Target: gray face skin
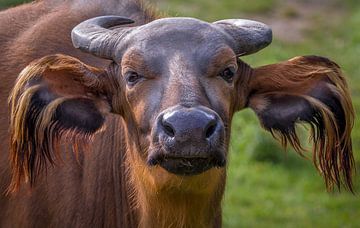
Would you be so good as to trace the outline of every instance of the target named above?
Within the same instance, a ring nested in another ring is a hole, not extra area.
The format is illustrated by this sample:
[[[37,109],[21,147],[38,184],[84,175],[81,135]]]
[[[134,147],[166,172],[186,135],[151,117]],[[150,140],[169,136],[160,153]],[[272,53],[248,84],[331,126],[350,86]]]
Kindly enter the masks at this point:
[[[244,20],[227,20],[214,23],[209,23],[191,18],[167,18],[157,20],[142,26],[109,30],[102,27],[111,27],[120,22],[116,18],[112,21],[101,18],[101,23],[94,23],[94,20],[80,25],[73,30],[73,42],[76,47],[102,57],[114,60],[118,65],[116,75],[122,83],[121,89],[126,98],[132,122],[137,127],[140,141],[140,150],[145,152],[142,156],[150,166],[159,165],[170,172],[181,175],[191,175],[201,173],[213,167],[221,167],[225,165],[230,130],[229,126],[234,112],[238,109],[237,104],[242,103],[238,84],[243,80],[240,76],[242,62],[236,56],[253,53],[268,45],[271,41],[271,31],[265,24]]]
[[[193,19],[164,19],[144,26],[132,32],[129,37],[130,41],[121,62],[122,76],[127,81],[126,96],[133,110],[141,104],[143,110],[148,110],[136,118],[144,138],[151,135],[150,142],[142,142],[150,148],[147,160],[150,165],[159,164],[168,171],[178,174],[194,174],[202,172],[214,166],[225,166],[225,133],[224,124],[228,125],[229,108],[218,98],[223,97],[230,101],[234,82],[226,81],[220,77],[221,72],[229,68],[231,72],[235,73],[237,69],[235,54],[226,42],[226,36],[215,29],[209,24]],[[226,93],[217,94],[222,90]],[[162,31],[154,34],[153,31]],[[135,73],[137,80],[133,79]],[[218,63],[216,67],[213,63]]]

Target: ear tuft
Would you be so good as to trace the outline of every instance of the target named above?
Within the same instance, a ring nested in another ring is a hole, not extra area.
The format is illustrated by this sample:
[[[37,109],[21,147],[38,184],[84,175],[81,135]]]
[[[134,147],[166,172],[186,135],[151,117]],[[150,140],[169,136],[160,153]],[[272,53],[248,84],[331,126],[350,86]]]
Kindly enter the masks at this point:
[[[352,172],[355,167],[352,151],[351,132],[354,122],[354,111],[346,81],[337,64],[323,57],[311,56],[295,57],[287,62],[265,66],[255,69],[250,88],[254,91],[249,99],[249,105],[257,114],[264,128],[272,133],[275,138],[281,141],[283,146],[292,145],[296,151],[302,155],[305,151],[296,132],[296,123],[308,123],[310,127],[311,139],[313,143],[313,162],[325,180],[326,185],[329,190],[336,186],[339,190],[343,186],[353,192]]]
[[[11,122],[10,126],[11,140],[11,148],[10,152],[13,176],[8,192],[17,191],[22,181],[29,182],[32,187],[38,175],[47,169],[47,165],[54,165],[56,158],[61,158],[60,149],[60,140],[65,137],[72,146],[75,153],[82,148],[95,132],[101,129],[105,119],[104,115],[110,109],[109,104],[103,95],[98,95],[105,92],[99,77],[104,72],[86,65],[74,58],[62,55],[55,55],[42,58],[32,63],[22,71],[11,94],[9,101],[11,112]]]

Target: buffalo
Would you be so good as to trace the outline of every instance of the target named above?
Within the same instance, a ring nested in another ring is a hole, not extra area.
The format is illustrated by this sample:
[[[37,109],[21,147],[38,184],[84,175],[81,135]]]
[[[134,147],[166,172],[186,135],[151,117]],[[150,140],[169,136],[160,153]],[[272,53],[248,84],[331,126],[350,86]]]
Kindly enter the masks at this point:
[[[239,58],[257,52],[272,42],[272,30],[261,22],[239,19],[228,19],[210,23],[193,18],[160,18],[159,14],[135,0],[67,0],[39,0],[0,12],[0,75],[1,79],[0,90],[0,141],[1,145],[0,168],[0,191],[7,194],[0,195],[0,227],[221,227],[221,202],[224,191],[231,123],[234,113],[246,108],[252,109],[258,117],[262,126],[285,146],[290,145],[301,155],[304,151],[295,129],[296,123],[309,123],[313,145],[313,160],[329,189],[344,187],[352,191],[352,172],[354,164],[350,134],[354,119],[354,112],[346,81],[338,65],[327,58],[316,56],[301,56],[279,63],[253,68]]]

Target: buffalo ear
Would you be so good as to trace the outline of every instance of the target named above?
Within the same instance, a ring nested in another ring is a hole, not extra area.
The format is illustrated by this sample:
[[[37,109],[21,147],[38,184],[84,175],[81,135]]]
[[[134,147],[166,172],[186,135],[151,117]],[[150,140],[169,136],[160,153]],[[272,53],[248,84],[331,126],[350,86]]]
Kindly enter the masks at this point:
[[[10,152],[13,176],[9,191],[15,191],[22,181],[29,181],[31,185],[35,182],[36,177],[42,170],[46,169],[47,163],[54,164],[56,155],[58,156],[59,141],[62,136],[71,141],[75,151],[95,133],[101,129],[104,123],[106,113],[113,109],[110,102],[111,94],[107,86],[108,76],[105,71],[88,66],[76,59],[69,56],[59,55],[51,55],[35,61],[29,65],[21,72],[9,98],[11,113],[11,123],[10,127],[11,139],[11,148]]]
[[[354,166],[354,160],[352,152],[351,132],[354,120],[354,112],[347,84],[338,65],[326,58],[314,56],[302,56],[281,63],[264,66],[254,69],[249,86],[250,92],[248,99],[248,106],[253,109],[259,118],[262,125],[266,130],[270,131],[275,138],[281,141],[283,146],[290,144],[302,155],[305,151],[301,144],[295,128],[296,123],[306,123],[310,124],[311,137],[313,144],[313,162],[324,178],[329,190],[335,186],[340,189],[341,185],[353,192],[352,173]]]

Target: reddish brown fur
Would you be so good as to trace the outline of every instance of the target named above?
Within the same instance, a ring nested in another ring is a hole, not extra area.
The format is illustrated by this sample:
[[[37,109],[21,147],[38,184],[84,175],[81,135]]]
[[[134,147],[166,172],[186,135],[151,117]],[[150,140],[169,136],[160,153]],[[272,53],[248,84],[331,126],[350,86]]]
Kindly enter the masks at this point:
[[[173,175],[158,167],[149,168],[136,150],[140,142],[134,126],[123,121],[134,114],[135,119],[144,114],[141,109],[120,108],[126,103],[117,89],[116,81],[110,78],[105,82],[96,80],[104,74],[111,75],[116,66],[109,67],[109,72],[102,71],[109,63],[73,49],[69,36],[72,27],[87,18],[107,14],[116,14],[133,18],[141,25],[156,17],[150,12],[146,12],[136,3],[132,2],[132,11],[114,0],[110,0],[99,7],[99,2],[94,0],[85,5],[79,1],[55,1],[40,1],[5,11],[0,13],[0,49],[5,51],[0,57],[1,86],[0,97],[7,98],[13,88],[10,99],[11,117],[6,108],[0,110],[0,141],[2,149],[0,159],[0,191],[5,192],[11,182],[10,190],[19,190],[8,197],[0,196],[0,227],[138,227],[221,227],[221,205],[226,175],[225,169],[212,169],[198,176],[184,177]],[[328,187],[339,186],[343,182],[352,191],[351,172],[353,164],[350,135],[353,122],[353,110],[345,81],[338,67],[328,60],[315,57],[300,57],[286,62],[253,69],[239,60],[238,79],[236,83],[238,94],[231,94],[231,100],[224,95],[218,99],[225,103],[227,118],[231,119],[234,112],[248,105],[260,116],[262,111],[270,106],[269,95],[293,95],[305,100],[318,110],[322,117],[324,125],[312,124],[314,139],[314,161],[325,178]],[[80,147],[84,134],[75,130],[64,131],[52,138],[44,138],[45,129],[51,122],[48,118],[58,104],[73,96],[85,97],[94,101],[103,114],[108,113],[103,130],[92,135],[92,142],[86,147]],[[35,129],[37,140],[33,140],[40,148],[44,141],[49,154],[35,155],[39,164],[33,170],[29,165],[32,158],[28,150],[20,150],[18,145],[26,145],[29,139],[22,119],[28,111],[28,97],[39,88],[26,84],[33,79],[37,79],[62,96],[48,106],[48,113],[39,118]],[[325,86],[339,99],[345,114],[343,132],[330,108],[325,103],[309,94],[314,86]],[[302,154],[302,148],[296,134],[285,134],[269,128],[284,144],[289,143]],[[63,53],[77,58],[61,55],[49,56],[34,62],[22,72],[15,86],[16,77],[25,66],[36,58],[57,53]],[[62,158],[63,162],[47,169],[45,163],[55,161],[53,155]],[[11,154],[5,149],[10,139],[7,129],[11,121]],[[12,176],[7,158],[11,157],[13,167]],[[6,99],[0,99],[0,107],[7,107]],[[34,183],[36,177],[36,182],[31,190],[26,182]],[[124,116],[124,119],[109,113],[110,111]],[[324,130],[324,136],[318,135],[319,130]],[[69,142],[75,135],[78,140]],[[226,125],[229,136],[230,127]],[[218,56],[222,60],[227,56]],[[89,64],[98,68],[88,66],[83,63]]]
[[[80,166],[70,153],[60,153],[64,161],[56,171],[48,170],[47,179],[42,176],[37,179],[38,184],[30,193],[25,185],[16,195],[8,196],[0,195],[0,227],[37,227],[41,226],[66,227],[83,227],[96,226],[119,227],[136,227],[137,221],[136,212],[130,209],[127,183],[124,165],[124,135],[121,127],[123,123],[119,118],[110,116],[106,119],[107,131],[95,135],[91,152],[85,154],[79,153],[79,160]],[[100,15],[119,15],[131,17],[141,24],[154,18],[154,14],[150,11],[146,12],[140,7],[134,7],[130,10],[116,1],[101,2],[101,8],[96,0],[79,6],[69,7],[74,1],[55,1],[39,1],[0,12],[0,48],[2,52],[0,59],[1,82],[0,87],[0,143],[1,147],[0,151],[0,192],[4,194],[10,183],[10,172],[8,151],[9,139],[8,128],[10,120],[7,99],[14,84],[16,77],[25,66],[35,59],[50,54],[62,53],[74,56],[94,66],[107,66],[109,62],[81,52],[73,48],[70,37],[71,30],[75,25],[88,18]],[[111,151],[119,151],[119,153],[104,153],[105,157],[99,153],[104,150]],[[141,5],[133,1],[132,5]],[[94,174],[92,170],[98,170]],[[112,186],[107,185],[114,182]]]
[[[58,123],[53,124],[50,118],[56,109],[56,107],[68,99],[79,97],[87,97],[94,100],[99,109],[106,114],[110,111],[102,97],[96,94],[102,93],[106,96],[113,91],[111,87],[115,83],[108,74],[105,78],[105,72],[101,70],[84,65],[79,61],[68,56],[56,55],[45,57],[32,63],[22,71],[10,97],[11,111],[11,132],[12,144],[11,159],[13,167],[13,177],[9,191],[16,192],[22,182],[29,182],[32,186],[37,178],[46,170],[46,162],[54,164],[54,156],[68,158],[62,152],[60,139],[70,140],[72,149],[78,157],[83,155],[84,149],[90,147],[83,147],[91,133],[84,133],[77,129],[62,129],[59,134],[53,134],[56,130]],[[131,136],[128,129],[123,132],[124,136],[123,144],[127,147],[123,163],[125,164],[127,171],[116,170],[126,180],[128,188],[124,193],[129,197],[125,200],[141,214],[139,221],[141,227],[191,227],[195,225],[199,227],[206,227],[214,225],[214,220],[219,223],[220,204],[224,189],[225,177],[224,170],[213,169],[201,175],[192,177],[180,177],[169,173],[158,167],[149,169],[137,151],[138,141]],[[36,119],[35,132],[35,139],[27,134],[29,127],[25,117],[31,108],[28,99],[45,84],[52,91],[61,96],[54,100],[37,116],[32,116]],[[27,146],[29,142],[36,142],[35,149]],[[113,100],[111,106],[115,107],[122,102]],[[102,134],[102,140],[106,142],[110,139]],[[109,153],[116,153],[116,151],[104,147]],[[34,80],[42,83],[29,85]],[[30,165],[35,161],[35,168]],[[86,152],[84,159],[88,159]],[[42,154],[36,154],[41,150]],[[130,115],[123,112],[125,116]],[[47,138],[43,136],[47,133]]]

